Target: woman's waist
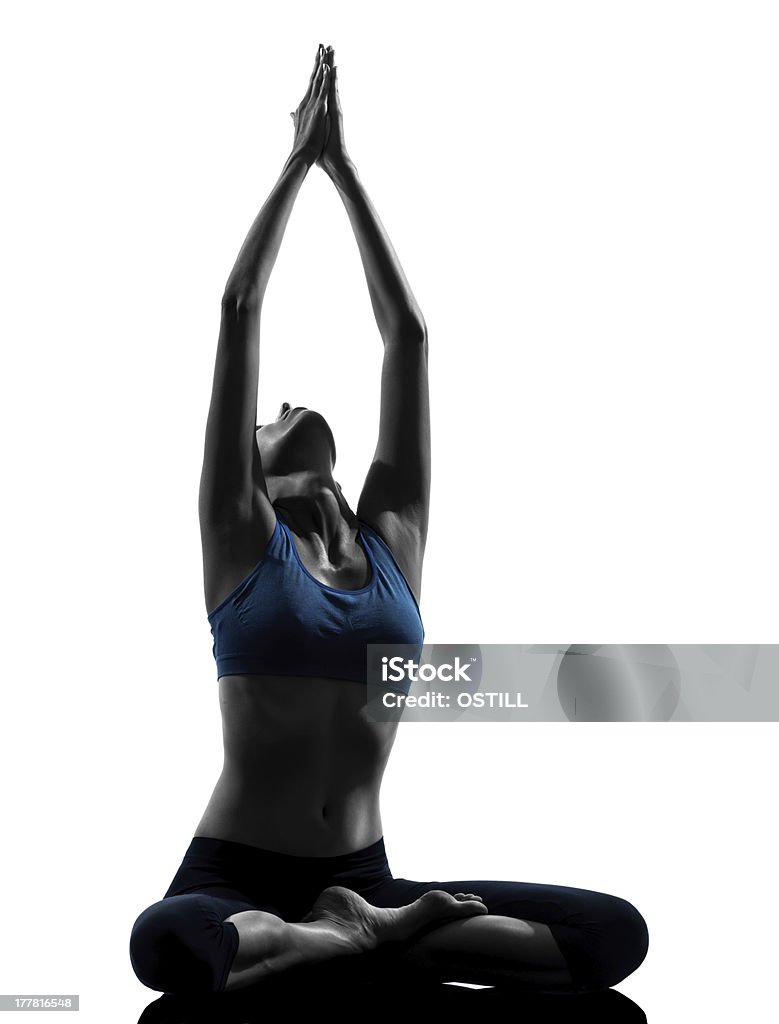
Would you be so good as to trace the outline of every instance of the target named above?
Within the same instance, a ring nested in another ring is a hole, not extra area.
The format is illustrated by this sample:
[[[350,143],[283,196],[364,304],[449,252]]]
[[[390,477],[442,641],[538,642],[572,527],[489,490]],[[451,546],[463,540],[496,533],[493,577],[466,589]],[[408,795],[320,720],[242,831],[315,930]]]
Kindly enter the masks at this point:
[[[288,920],[298,920],[306,913],[322,890],[332,885],[341,885],[359,892],[368,898],[392,878],[382,835],[369,844],[337,852],[290,853],[229,838],[194,835],[181,863],[165,894],[165,898],[190,893],[205,893],[230,899],[270,910]]]
[[[298,780],[237,778],[223,771],[194,835],[242,843],[257,848],[291,855],[312,856],[338,855],[367,847],[382,835],[378,782],[373,785],[329,785],[311,779],[305,784]]]

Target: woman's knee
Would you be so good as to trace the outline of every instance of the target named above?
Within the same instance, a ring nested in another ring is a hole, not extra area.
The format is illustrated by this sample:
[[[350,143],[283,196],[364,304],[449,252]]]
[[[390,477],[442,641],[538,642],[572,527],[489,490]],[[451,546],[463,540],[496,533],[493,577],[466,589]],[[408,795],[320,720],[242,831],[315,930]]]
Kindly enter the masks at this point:
[[[207,897],[194,893],[170,897],[153,904],[141,913],[133,925],[130,941],[130,957],[135,974],[144,985],[156,991],[178,994],[222,991],[238,946],[238,933],[233,925],[224,921],[221,909],[209,905]]]
[[[597,971],[597,982],[601,987],[608,988],[620,982],[636,970],[646,957],[649,943],[648,927],[643,916],[633,904],[622,898],[611,895],[605,903],[601,924],[602,940],[599,944],[599,951]]]

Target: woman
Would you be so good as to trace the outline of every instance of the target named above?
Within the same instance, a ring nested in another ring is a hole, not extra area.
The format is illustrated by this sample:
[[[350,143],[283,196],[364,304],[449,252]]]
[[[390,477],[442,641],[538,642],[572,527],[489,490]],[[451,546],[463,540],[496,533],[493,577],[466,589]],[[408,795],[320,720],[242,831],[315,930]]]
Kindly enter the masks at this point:
[[[508,881],[418,881],[392,877],[384,847],[378,792],[398,723],[372,721],[365,712],[365,644],[375,642],[423,643],[424,631],[419,611],[422,565],[428,522],[430,459],[426,324],[346,148],[332,49],[319,47],[306,94],[296,112],[294,146],[275,187],[252,226],[225,289],[199,499],[206,605],[214,639],[225,748],[224,768],[180,867],[163,898],[145,910],[134,923],[130,949],[134,970],[145,986],[168,993],[227,992],[280,978],[314,976],[319,964],[336,973],[345,964],[401,976],[554,992],[584,993],[609,988],[635,970],[647,952],[645,920],[628,901],[603,893],[560,886]],[[274,421],[255,428],[259,369],[259,324],[263,298],[297,192],[314,162],[327,173],[340,193],[355,233],[384,350],[378,445],[354,513],[333,477],[337,449],[329,425],[317,411],[283,402]]]

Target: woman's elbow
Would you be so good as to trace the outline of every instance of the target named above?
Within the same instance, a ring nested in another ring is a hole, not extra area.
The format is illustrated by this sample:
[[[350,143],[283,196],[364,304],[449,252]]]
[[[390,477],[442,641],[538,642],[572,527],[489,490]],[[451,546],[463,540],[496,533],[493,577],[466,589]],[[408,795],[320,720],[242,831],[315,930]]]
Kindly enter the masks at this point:
[[[224,291],[221,302],[221,307],[223,314],[239,316],[258,312],[261,304],[261,298],[256,285],[246,284],[234,284],[228,283]]]

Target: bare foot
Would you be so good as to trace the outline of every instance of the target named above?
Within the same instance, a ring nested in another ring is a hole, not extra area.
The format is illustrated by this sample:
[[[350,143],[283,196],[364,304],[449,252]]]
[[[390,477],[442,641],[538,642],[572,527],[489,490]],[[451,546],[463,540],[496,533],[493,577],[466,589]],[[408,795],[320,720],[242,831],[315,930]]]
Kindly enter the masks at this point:
[[[452,895],[442,890],[431,890],[407,906],[396,908],[380,908],[370,904],[356,892],[341,886],[330,886],[323,891],[301,923],[315,923],[348,952],[365,952],[384,942],[403,941],[429,925],[488,913],[488,909],[477,895],[460,893]]]

